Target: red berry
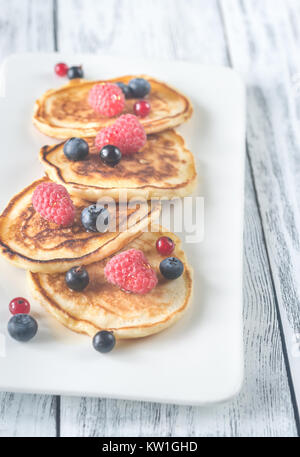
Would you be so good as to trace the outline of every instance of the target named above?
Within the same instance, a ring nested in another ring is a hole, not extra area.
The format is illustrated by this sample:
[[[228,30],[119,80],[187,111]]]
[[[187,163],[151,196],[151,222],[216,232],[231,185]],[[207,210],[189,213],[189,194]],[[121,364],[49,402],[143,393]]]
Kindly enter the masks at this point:
[[[32,201],[33,206],[43,219],[54,222],[60,226],[64,226],[65,227],[70,225],[74,222],[75,216],[75,208],[67,190],[64,186],[51,182],[45,182],[38,185],[33,192]]]
[[[95,145],[100,151],[105,145],[112,145],[117,147],[121,152],[123,156],[137,152],[145,145],[147,138],[144,128],[136,116],[131,114],[124,114],[117,119],[113,124],[100,130],[96,136]]]
[[[134,114],[140,117],[144,117],[148,115],[151,109],[151,106],[149,102],[145,100],[140,100],[135,103],[133,108],[134,112]]]
[[[156,243],[156,247],[158,252],[163,255],[170,255],[173,251],[175,247],[175,244],[171,238],[164,236],[158,239]]]
[[[16,297],[18,298],[14,298],[9,304],[9,309],[11,313],[11,314],[15,315],[16,314],[29,314],[30,310],[30,305],[27,299],[20,297]]]
[[[68,66],[64,63],[57,63],[55,66],[55,73],[59,76],[63,77],[67,75],[68,70]]]
[[[120,287],[122,290],[139,294],[144,294],[150,292],[157,284],[158,280],[155,272],[149,264],[142,250],[130,249],[128,250],[116,255],[109,260],[105,267],[104,271],[106,279],[111,283]]]
[[[88,100],[91,107],[98,113],[104,116],[109,117],[113,117],[119,115],[123,110],[125,106],[125,97],[120,87],[115,84],[109,83],[104,84],[95,84],[92,88],[89,93]]]

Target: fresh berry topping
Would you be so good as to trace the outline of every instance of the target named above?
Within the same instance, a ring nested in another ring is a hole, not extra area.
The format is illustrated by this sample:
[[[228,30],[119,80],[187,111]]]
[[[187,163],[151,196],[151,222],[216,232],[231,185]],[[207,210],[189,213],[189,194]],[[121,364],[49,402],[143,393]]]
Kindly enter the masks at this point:
[[[113,125],[106,127],[99,131],[94,142],[99,151],[105,146],[109,144],[114,145],[120,149],[122,155],[126,155],[138,152],[146,143],[147,137],[144,128],[136,116],[129,114],[124,114],[117,119]]]
[[[67,72],[67,75],[69,79],[83,78],[84,76],[84,75],[83,71],[82,66],[73,66],[69,68]]]
[[[16,314],[29,314],[30,310],[30,304],[27,299],[26,299],[22,297],[16,297],[18,298],[14,298],[9,304],[9,309],[11,313],[11,314],[15,315]]]
[[[151,108],[151,106],[149,102],[145,100],[141,100],[135,103],[133,108],[135,115],[140,116],[138,117],[143,117],[147,116],[150,112]]]
[[[108,230],[109,220],[109,213],[108,209],[100,205],[94,204],[88,207],[87,207],[82,211],[81,215],[81,219],[82,223],[86,230],[90,231],[103,233]]]
[[[61,226],[69,226],[74,222],[75,214],[75,209],[67,190],[61,185],[51,182],[47,183],[42,183],[37,186],[32,197],[33,208],[39,213],[41,217],[49,221],[51,221]]]
[[[133,95],[131,89],[130,90],[129,86],[122,82],[116,82],[115,84],[121,89],[126,99],[129,99],[133,97]]]
[[[158,280],[155,272],[149,264],[144,254],[141,250],[131,249],[118,254],[110,259],[106,265],[104,271],[107,281],[118,286],[125,291],[141,294],[145,294],[151,291],[156,285]]]
[[[183,264],[178,258],[174,257],[169,257],[165,259],[160,263],[160,271],[163,276],[167,279],[176,279],[182,275],[184,268]]]
[[[116,341],[115,337],[113,333],[105,330],[102,330],[95,334],[93,338],[93,346],[96,351],[103,353],[107,353],[111,351],[114,347],[116,343]]]
[[[163,255],[170,255],[173,251],[175,247],[175,244],[171,238],[164,236],[162,237],[160,237],[156,242],[156,247],[158,252]]]
[[[88,144],[84,139],[80,138],[71,138],[64,144],[63,151],[64,153],[67,158],[72,161],[80,161],[85,159],[89,153],[89,148]]]
[[[146,80],[142,78],[135,78],[131,80],[130,80],[128,84],[129,88],[130,88],[134,98],[142,98],[149,94],[151,90],[151,86],[149,82]]]
[[[123,110],[125,106],[125,98],[123,93],[121,89],[115,84],[107,83],[105,84],[97,84],[93,86],[89,93],[88,100],[91,107],[98,113],[104,116],[109,117],[113,117],[119,115]]]
[[[12,338],[18,341],[26,342],[33,338],[36,334],[38,329],[38,325],[35,319],[31,316],[27,314],[17,314],[12,316],[8,323],[8,332]]]
[[[113,167],[119,163],[122,157],[121,151],[115,146],[113,145],[107,145],[102,148],[100,152],[100,157],[103,162],[107,165]]]
[[[68,70],[68,66],[64,63],[57,63],[55,66],[55,73],[59,76],[63,77],[67,75]]]
[[[87,271],[84,267],[73,267],[66,273],[65,278],[66,283],[69,288],[70,289],[76,291],[81,291],[86,288],[89,283],[89,275]]]

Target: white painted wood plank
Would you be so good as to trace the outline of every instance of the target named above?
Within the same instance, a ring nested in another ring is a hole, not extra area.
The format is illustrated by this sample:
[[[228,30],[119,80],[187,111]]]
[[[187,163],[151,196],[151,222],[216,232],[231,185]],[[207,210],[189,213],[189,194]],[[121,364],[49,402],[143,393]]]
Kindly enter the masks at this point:
[[[8,0],[0,0],[0,66],[3,59],[11,53],[33,51],[53,51],[53,43],[52,0]],[[55,436],[56,432],[55,409],[55,397],[35,395],[26,395],[6,393],[0,393],[0,436]],[[22,74],[22,69],[20,69],[20,79]]]
[[[10,393],[0,393],[0,437],[52,437],[56,436],[56,423],[55,419],[56,407],[56,401],[55,397],[39,395],[26,395]]]
[[[266,0],[262,2],[229,0],[221,2],[224,15],[231,54],[234,67],[240,71],[248,84],[248,142],[265,234],[286,341],[289,360],[299,407],[300,407],[300,283],[299,279],[300,263],[300,240],[299,236],[300,220],[300,159],[299,99],[296,95],[293,78],[300,71],[298,35],[295,26],[291,21],[292,12],[282,0]],[[289,1],[289,6],[299,18],[299,9],[296,2]],[[294,343],[298,334],[298,344]]]
[[[266,255],[250,179],[248,174],[247,187],[245,250],[245,334],[246,356],[246,379],[243,391],[237,399],[225,405],[207,409],[109,400],[63,397],[61,409],[61,436],[135,436],[139,435],[176,436],[292,436],[296,433],[290,397],[285,370]],[[191,59],[203,63],[227,64],[226,49],[222,26],[216,2],[198,1],[144,1],[103,2],[63,0],[58,2],[58,43],[60,52],[86,52],[143,57]]]
[[[53,26],[53,1],[51,0],[21,0],[0,0],[0,31],[1,35],[0,50],[0,64],[3,58],[12,53],[21,52],[54,51]]]
[[[58,47],[60,52],[82,52],[110,55],[167,59],[174,58],[178,59],[200,61],[204,63],[218,64],[224,61],[224,47],[218,45],[223,39],[222,24],[218,15],[217,4],[215,0],[166,0],[125,0],[119,1],[113,0],[58,0]]]
[[[261,228],[248,167],[247,165],[246,196],[244,270],[244,302],[245,376],[245,382],[241,393],[236,399],[223,405],[206,408],[165,405],[151,403],[81,398],[61,397],[61,436],[224,436],[265,436],[296,436],[296,430],[288,385],[285,370],[273,296],[266,254],[263,241]]]

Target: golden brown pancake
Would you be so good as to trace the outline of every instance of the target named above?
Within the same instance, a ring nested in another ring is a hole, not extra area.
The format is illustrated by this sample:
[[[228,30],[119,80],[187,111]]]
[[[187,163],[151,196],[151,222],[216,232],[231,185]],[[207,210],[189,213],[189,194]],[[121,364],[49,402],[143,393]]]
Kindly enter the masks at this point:
[[[104,258],[119,250],[130,241],[141,234],[143,228],[148,226],[151,219],[157,217],[160,211],[160,206],[157,202],[151,206],[147,203],[141,203],[135,207],[127,208],[127,204],[116,205],[116,212],[112,207],[108,208],[111,214],[110,224],[113,230],[105,233],[93,232],[87,232],[81,223],[81,211],[92,203],[72,196],[72,198],[76,211],[75,223],[70,227],[60,227],[54,223],[45,220],[35,211],[32,205],[32,194],[37,185],[49,179],[45,178],[36,181],[18,194],[9,202],[0,218],[0,253],[8,260],[17,266],[36,272],[48,272],[52,273],[65,271],[73,266],[88,264]]]
[[[124,292],[117,287],[107,282],[104,275],[104,268],[108,259],[91,264],[86,267],[90,278],[90,283],[84,291],[80,292],[70,291],[65,282],[65,275],[60,273],[55,275],[31,273],[28,274],[30,288],[35,298],[60,322],[71,330],[93,336],[101,329],[112,330],[117,338],[135,338],[147,336],[161,331],[177,321],[187,309],[192,293],[192,271],[182,250],[180,239],[173,234],[164,231],[161,227],[157,227],[158,233],[144,233],[129,244],[123,250],[132,248],[141,249],[145,254],[150,264],[157,274],[158,284],[152,291],[144,295]],[[168,280],[162,277],[159,270],[159,264],[164,257],[157,252],[155,245],[157,239],[164,235],[172,238],[176,244],[174,255],[182,260],[184,267],[184,274],[175,280]]]
[[[88,93],[95,83],[114,82],[122,82],[127,83],[136,76],[124,76],[106,81],[90,81],[82,79],[73,79],[61,88],[48,90],[41,98],[36,101],[34,109],[33,122],[40,131],[52,137],[66,139],[73,136],[87,137],[88,136],[95,136],[100,129],[115,122],[115,118],[110,118],[104,117],[94,111],[88,103]],[[151,92],[147,98],[151,105],[151,111],[148,116],[140,119],[147,133],[157,133],[177,126],[184,122],[191,117],[193,109],[190,100],[175,89],[166,84],[148,76],[142,76],[150,82],[151,86]],[[124,113],[133,113],[133,106],[137,99],[130,99],[126,101]]]
[[[112,168],[104,164],[101,160],[98,152],[94,145],[94,138],[84,138],[89,142],[90,152],[86,160],[75,162],[69,161],[63,152],[64,143],[52,146],[44,146],[40,152],[40,159],[44,166],[47,174],[52,180],[64,185],[72,195],[91,200],[96,200],[104,196],[109,196],[118,200],[121,193],[127,192],[128,198],[141,198],[145,199],[165,197],[171,198],[176,196],[181,197],[188,195],[192,192],[196,184],[196,172],[193,154],[186,147],[183,138],[173,130],[156,134],[148,135],[145,147],[136,154],[124,156],[118,165]]]

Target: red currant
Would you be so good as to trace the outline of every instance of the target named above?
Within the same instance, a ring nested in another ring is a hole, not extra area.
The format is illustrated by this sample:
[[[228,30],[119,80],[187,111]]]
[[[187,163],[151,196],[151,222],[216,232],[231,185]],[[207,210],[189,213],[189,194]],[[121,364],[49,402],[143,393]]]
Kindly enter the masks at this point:
[[[171,238],[164,236],[158,239],[156,243],[156,247],[158,252],[163,255],[170,255],[173,251],[175,247],[175,243],[174,242]]]
[[[9,309],[12,315],[13,314],[29,314],[30,310],[30,306],[29,302],[25,298],[19,297],[15,298],[9,303]]]
[[[151,106],[149,102],[145,100],[140,100],[135,103],[133,108],[134,112],[134,114],[140,117],[144,117],[148,115],[151,109]]]
[[[67,75],[68,70],[68,66],[64,63],[57,63],[55,66],[55,73],[59,76],[63,77]]]

